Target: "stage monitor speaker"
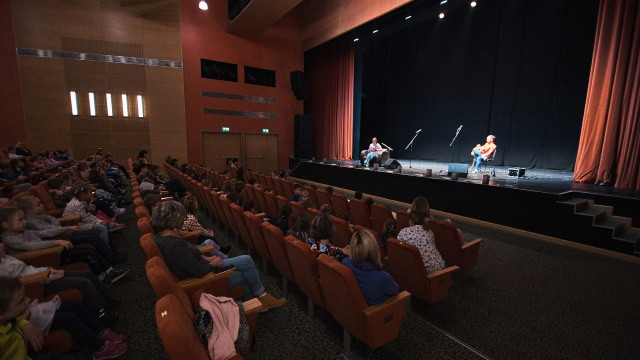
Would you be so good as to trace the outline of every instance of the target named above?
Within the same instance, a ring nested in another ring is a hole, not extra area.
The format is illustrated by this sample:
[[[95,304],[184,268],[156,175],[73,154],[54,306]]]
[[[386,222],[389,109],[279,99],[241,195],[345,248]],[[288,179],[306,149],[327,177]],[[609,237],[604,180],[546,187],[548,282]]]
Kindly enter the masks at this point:
[[[508,171],[508,176],[511,177],[521,177],[525,175],[525,168],[509,168]]]
[[[308,97],[308,93],[306,85],[305,74],[301,71],[297,70],[290,73],[290,77],[291,87],[297,100],[306,100]]]
[[[396,160],[392,158],[389,158],[384,162],[383,167],[387,169],[397,169],[401,164]]]
[[[308,115],[294,115],[294,156],[303,159],[310,159],[314,157],[314,128],[312,116]]]
[[[449,162],[448,167],[447,175],[451,177],[452,173],[457,172],[459,177],[467,177],[468,169],[469,164],[463,163],[450,163]]]

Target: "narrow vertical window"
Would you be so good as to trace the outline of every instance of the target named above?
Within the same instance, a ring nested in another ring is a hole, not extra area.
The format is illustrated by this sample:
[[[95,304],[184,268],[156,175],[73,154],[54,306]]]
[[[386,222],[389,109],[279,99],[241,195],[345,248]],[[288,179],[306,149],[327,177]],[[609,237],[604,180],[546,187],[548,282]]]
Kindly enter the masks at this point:
[[[75,91],[71,91],[70,93],[71,105],[71,109],[72,115],[77,116],[78,114],[78,113],[77,95]]]
[[[139,118],[143,118],[144,117],[143,106],[143,99],[142,95],[137,95],[137,104],[138,116]]]
[[[96,116],[96,110],[95,95],[93,92],[89,92],[89,102],[90,112],[90,116]]]
[[[114,116],[113,115],[113,109],[112,96],[110,93],[106,93],[107,114],[110,117]]]
[[[122,94],[122,105],[123,117],[129,117],[129,113],[127,96],[126,94]]]

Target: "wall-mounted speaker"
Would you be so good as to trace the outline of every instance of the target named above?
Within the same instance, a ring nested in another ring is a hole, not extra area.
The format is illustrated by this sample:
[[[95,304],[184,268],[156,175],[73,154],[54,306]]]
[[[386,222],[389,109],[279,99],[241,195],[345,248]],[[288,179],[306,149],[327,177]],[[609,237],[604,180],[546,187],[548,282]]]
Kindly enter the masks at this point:
[[[310,115],[294,115],[294,156],[301,159],[310,159],[314,157],[314,129],[313,120]]]
[[[291,87],[297,100],[305,100],[308,98],[308,94],[304,72],[298,70],[290,72],[290,77]]]

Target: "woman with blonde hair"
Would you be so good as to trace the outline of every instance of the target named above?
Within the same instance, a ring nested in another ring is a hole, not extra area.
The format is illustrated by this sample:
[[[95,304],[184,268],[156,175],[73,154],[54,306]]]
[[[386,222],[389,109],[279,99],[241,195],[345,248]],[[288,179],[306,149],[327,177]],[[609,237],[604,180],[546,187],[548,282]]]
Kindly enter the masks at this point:
[[[350,249],[351,257],[342,259],[342,264],[346,266],[353,272],[365,300],[370,305],[376,305],[384,303],[391,297],[397,295],[399,291],[399,287],[390,274],[382,270],[382,265],[380,257],[380,250],[377,242],[374,236],[368,231],[364,230],[360,230],[353,234],[350,243]]]

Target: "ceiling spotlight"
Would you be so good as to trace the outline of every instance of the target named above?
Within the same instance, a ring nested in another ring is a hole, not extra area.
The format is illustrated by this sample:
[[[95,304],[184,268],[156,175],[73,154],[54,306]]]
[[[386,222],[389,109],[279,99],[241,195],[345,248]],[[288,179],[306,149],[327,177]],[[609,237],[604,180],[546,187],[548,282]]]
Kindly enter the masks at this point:
[[[205,0],[201,0],[199,3],[199,7],[200,9],[205,11],[208,10],[208,5],[206,1]]]
[[[440,5],[443,5],[447,3],[449,1],[447,0],[442,0],[441,2],[440,0]]]
[[[406,20],[412,19],[410,18],[413,16],[409,15],[405,17],[405,21]]]
[[[376,29],[371,32],[374,34],[378,32],[378,29]]]
[[[354,41],[355,42],[359,41],[359,38],[354,38],[353,42]]]
[[[438,17],[441,19],[443,19],[445,17],[445,13],[440,13]]]
[[[476,1],[472,1],[470,4],[471,7],[475,7],[477,4],[477,2]]]

